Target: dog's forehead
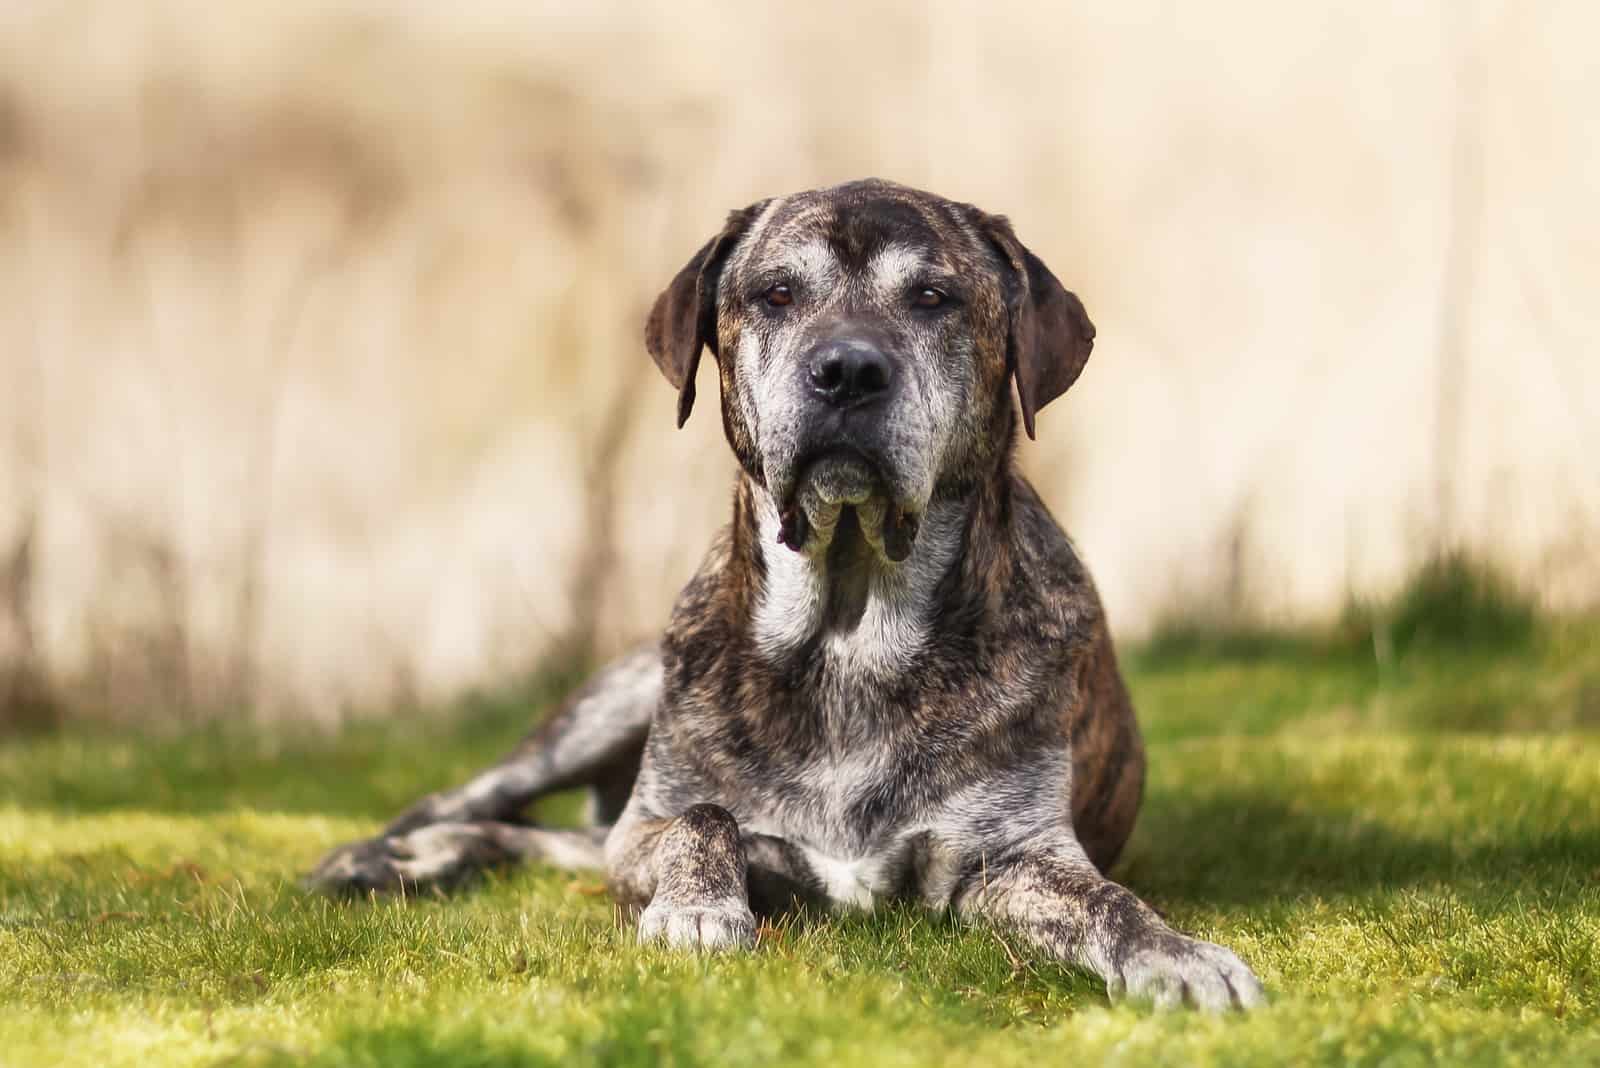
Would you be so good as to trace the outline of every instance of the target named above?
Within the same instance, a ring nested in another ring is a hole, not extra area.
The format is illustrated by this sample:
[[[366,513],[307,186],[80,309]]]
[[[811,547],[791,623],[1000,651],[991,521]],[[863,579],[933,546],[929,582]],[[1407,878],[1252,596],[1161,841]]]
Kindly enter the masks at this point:
[[[886,283],[909,283],[917,271],[929,269],[951,272],[971,263],[977,251],[972,228],[956,204],[930,194],[882,183],[858,183],[781,198],[768,206],[750,234],[739,263],[744,269],[787,269],[810,279],[870,273]]]

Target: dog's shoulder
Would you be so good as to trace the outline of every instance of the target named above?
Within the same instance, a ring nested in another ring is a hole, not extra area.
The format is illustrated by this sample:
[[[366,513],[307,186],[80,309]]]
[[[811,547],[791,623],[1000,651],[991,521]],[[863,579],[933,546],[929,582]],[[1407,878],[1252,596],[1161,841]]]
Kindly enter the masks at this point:
[[[1101,641],[1105,628],[1105,616],[1096,587],[1076,547],[1032,485],[1019,472],[1010,480],[1011,556],[1009,622],[1023,642],[1035,637],[1051,643],[1067,642],[1076,647],[1087,648]]]
[[[735,565],[737,543],[731,523],[717,533],[691,579],[682,589],[675,602],[661,644],[668,685],[684,686],[709,674],[728,652],[738,629],[737,620],[748,591],[745,586],[751,579],[747,569]]]

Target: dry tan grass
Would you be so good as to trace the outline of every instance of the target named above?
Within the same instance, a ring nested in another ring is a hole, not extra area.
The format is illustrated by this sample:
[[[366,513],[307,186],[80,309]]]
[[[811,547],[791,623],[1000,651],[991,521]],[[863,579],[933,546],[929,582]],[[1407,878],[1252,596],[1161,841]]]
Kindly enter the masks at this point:
[[[1327,615],[1348,595],[1389,589],[1442,538],[1497,558],[1555,606],[1591,603],[1600,591],[1600,311],[1600,218],[1590,202],[1600,167],[1600,75],[1588,54],[1599,20],[1587,5],[1353,13],[1260,3],[1173,10],[1151,2],[1067,13],[1056,5],[906,4],[723,5],[292,4],[104,1],[0,9],[0,458],[0,664],[21,665],[81,706],[125,718],[222,708],[336,719],[347,708],[436,699],[523,672],[562,639],[613,646],[654,629],[724,509],[731,468],[709,410],[674,433],[671,396],[643,356],[638,327],[652,294],[731,207],[777,191],[877,173],[1001,209],[1091,307],[1102,341],[1076,394],[1046,414],[1024,459],[1080,541],[1122,631],[1198,606],[1277,619]]]

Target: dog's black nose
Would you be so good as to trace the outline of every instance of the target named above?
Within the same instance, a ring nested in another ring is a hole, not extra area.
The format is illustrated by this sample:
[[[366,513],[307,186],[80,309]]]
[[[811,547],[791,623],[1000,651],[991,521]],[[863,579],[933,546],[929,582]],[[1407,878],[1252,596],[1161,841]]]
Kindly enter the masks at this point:
[[[874,345],[860,340],[841,339],[827,342],[815,352],[810,368],[811,385],[816,394],[834,406],[844,408],[869,402],[882,396],[888,391],[894,375],[889,358]]]

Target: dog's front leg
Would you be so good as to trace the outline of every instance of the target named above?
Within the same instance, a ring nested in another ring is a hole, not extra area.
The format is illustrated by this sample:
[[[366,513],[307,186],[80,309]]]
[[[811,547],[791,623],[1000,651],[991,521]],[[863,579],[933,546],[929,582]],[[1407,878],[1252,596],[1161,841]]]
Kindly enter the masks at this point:
[[[726,809],[714,804],[696,804],[671,819],[641,819],[625,815],[606,843],[607,865],[612,892],[624,905],[643,906],[638,929],[640,941],[662,940],[675,947],[714,950],[753,946],[756,927],[748,896],[746,847],[735,819]]]
[[[1136,998],[1166,1009],[1187,1003],[1211,1011],[1252,1007],[1263,1002],[1262,986],[1247,966],[1229,949],[1179,934],[1127,889],[1103,877],[1075,841],[1069,839],[1024,850],[1015,859],[980,872],[956,900],[963,914],[982,914],[1020,929],[1029,939],[1060,960],[1091,971],[1105,980],[1111,999]]]

